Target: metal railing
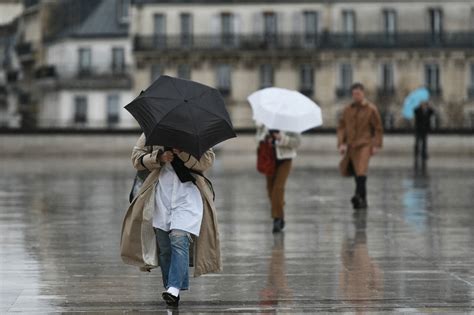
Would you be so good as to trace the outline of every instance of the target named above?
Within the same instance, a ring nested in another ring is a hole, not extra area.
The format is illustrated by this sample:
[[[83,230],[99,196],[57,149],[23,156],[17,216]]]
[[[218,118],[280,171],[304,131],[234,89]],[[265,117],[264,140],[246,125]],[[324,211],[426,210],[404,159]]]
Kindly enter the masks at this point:
[[[111,77],[126,77],[130,76],[131,67],[124,65],[112,65],[109,67],[100,67],[81,68],[73,66],[64,67],[66,66],[49,65],[39,66],[35,71],[35,76],[37,79],[46,78],[86,79],[90,78]]]
[[[377,88],[377,96],[381,98],[388,98],[392,97],[396,94],[395,87],[391,86],[387,86],[385,87],[381,87]]]
[[[474,31],[433,34],[429,32],[415,33],[398,33],[394,34],[378,33],[358,33],[354,34],[332,33],[306,34],[273,34],[269,35],[257,34],[211,35],[160,35],[136,36],[134,40],[134,47],[135,51],[198,50],[279,50],[284,49],[288,50],[341,49],[378,49],[425,48],[474,48]]]
[[[48,65],[37,68],[35,72],[35,76],[38,80],[37,83],[45,88],[89,88],[93,89],[114,88],[132,88],[132,78],[130,68],[126,66],[120,67],[105,67],[103,68],[93,67],[85,69],[79,69],[76,67],[66,67],[60,66]]]

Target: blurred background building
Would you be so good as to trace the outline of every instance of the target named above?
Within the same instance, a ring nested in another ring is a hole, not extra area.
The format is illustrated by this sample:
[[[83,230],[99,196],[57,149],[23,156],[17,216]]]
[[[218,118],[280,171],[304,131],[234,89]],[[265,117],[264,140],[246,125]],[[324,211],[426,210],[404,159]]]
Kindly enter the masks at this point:
[[[114,0],[62,0],[60,1],[25,1],[25,11],[19,19],[19,34],[18,54],[22,62],[23,78],[21,83],[27,94],[26,98],[35,121],[26,124],[41,127],[119,128],[135,126],[132,118],[122,106],[133,99],[131,69],[132,64],[131,43],[128,33],[129,24],[128,5],[122,7],[122,2]]]
[[[402,99],[412,90],[423,85],[429,88],[436,111],[436,125],[441,128],[474,130],[474,2],[469,0],[393,1],[373,1],[303,0],[299,1],[165,0],[27,0],[21,1],[3,1],[0,5],[0,16],[7,5],[20,10],[17,18],[2,23],[2,49],[6,46],[4,38],[14,38],[15,55],[10,60],[18,59],[18,79],[15,83],[22,126],[106,128],[128,128],[137,125],[122,107],[162,73],[198,81],[218,88],[225,97],[236,127],[252,127],[253,123],[246,97],[255,90],[270,86],[276,86],[299,90],[316,101],[322,108],[326,127],[335,127],[339,113],[350,100],[349,86],[358,80],[366,85],[369,98],[379,106],[387,129],[408,127],[409,123],[401,118]],[[12,67],[2,66],[2,74]],[[0,85],[10,89],[8,82]],[[0,87],[0,112],[2,108]]]
[[[15,83],[18,77],[19,64],[15,52],[15,37],[17,29],[17,17],[22,13],[22,6],[20,1],[6,0],[0,4],[0,127],[15,128],[20,126],[20,110],[18,106],[17,92],[15,89]]]

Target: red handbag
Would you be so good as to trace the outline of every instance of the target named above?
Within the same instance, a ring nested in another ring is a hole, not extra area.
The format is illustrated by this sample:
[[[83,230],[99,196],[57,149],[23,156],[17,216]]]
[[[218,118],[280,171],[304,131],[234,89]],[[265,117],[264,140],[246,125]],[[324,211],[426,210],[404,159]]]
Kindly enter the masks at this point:
[[[276,160],[275,151],[272,144],[267,142],[261,141],[257,149],[257,170],[261,173],[265,175],[270,176],[274,175],[276,167]]]

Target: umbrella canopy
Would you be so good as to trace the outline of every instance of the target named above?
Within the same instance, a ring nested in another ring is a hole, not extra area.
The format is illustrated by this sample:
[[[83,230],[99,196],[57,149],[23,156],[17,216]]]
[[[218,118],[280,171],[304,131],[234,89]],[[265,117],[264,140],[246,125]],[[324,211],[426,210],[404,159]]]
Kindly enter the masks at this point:
[[[281,88],[271,87],[254,92],[247,98],[253,110],[253,117],[256,122],[265,125],[267,128],[300,133],[306,130],[323,125],[322,116],[320,107],[310,99],[299,92]]]
[[[146,145],[159,145],[177,148],[189,153],[199,159],[204,152],[216,144],[236,136],[223,99],[219,92],[215,89],[199,83],[167,76],[160,76],[155,82],[125,107],[139,123],[146,137]]]
[[[430,97],[430,95],[429,91],[424,86],[413,91],[405,98],[403,106],[403,113],[402,111],[403,116],[407,119],[413,119],[414,117],[414,112],[417,107],[423,102],[428,101]]]

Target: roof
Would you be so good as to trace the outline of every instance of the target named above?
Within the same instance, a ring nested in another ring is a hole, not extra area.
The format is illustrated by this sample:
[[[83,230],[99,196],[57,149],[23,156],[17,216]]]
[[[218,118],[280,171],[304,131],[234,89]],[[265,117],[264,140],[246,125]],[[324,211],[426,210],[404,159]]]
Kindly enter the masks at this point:
[[[51,21],[50,28],[51,32],[47,37],[47,41],[53,41],[64,38],[73,38],[124,37],[128,37],[128,23],[123,23],[118,16],[118,0],[61,0],[54,9],[54,15],[60,17]]]
[[[118,17],[118,9],[117,5],[119,1],[115,0],[102,0],[102,2],[88,17],[74,35],[81,36],[128,36],[128,24],[120,21]]]

